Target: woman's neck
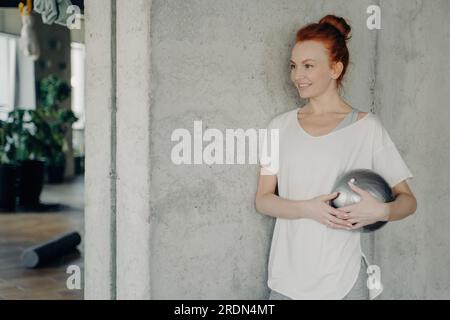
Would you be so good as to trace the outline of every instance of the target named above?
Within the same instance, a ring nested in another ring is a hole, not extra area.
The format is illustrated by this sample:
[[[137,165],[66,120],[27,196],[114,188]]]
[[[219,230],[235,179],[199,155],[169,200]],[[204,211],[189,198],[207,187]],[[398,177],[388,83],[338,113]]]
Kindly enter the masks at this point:
[[[316,115],[321,115],[333,113],[346,113],[351,111],[352,107],[343,100],[341,98],[336,91],[333,93],[323,94],[323,95],[311,98],[309,100],[305,107],[309,113]]]

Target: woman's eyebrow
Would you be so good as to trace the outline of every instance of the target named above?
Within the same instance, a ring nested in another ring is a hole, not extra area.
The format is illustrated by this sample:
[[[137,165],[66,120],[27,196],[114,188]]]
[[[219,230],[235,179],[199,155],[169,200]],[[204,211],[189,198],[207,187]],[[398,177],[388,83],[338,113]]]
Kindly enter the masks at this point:
[[[306,59],[301,62],[304,63],[307,61],[316,61],[312,59]],[[296,63],[292,60],[289,61],[295,64]]]

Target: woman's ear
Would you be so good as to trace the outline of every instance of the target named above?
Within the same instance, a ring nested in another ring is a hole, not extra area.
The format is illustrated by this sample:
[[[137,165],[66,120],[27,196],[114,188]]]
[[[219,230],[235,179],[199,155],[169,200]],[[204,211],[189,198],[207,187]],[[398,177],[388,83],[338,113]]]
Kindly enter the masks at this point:
[[[332,77],[334,80],[338,79],[343,70],[344,67],[342,62],[338,61],[340,62],[334,62],[332,65],[332,71],[331,73]]]

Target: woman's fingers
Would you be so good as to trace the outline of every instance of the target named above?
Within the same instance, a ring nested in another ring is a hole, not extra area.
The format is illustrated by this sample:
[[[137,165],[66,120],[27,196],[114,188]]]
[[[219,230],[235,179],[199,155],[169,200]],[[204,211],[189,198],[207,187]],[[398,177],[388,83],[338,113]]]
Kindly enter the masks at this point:
[[[334,224],[335,225],[339,227],[344,229],[348,227],[351,227],[351,223],[350,223],[345,220],[344,220],[337,218],[331,214],[330,214],[328,218],[328,220]]]
[[[335,208],[328,204],[326,206],[326,210],[331,214],[342,219],[344,219],[348,218],[350,210],[347,212],[344,211],[339,208]]]
[[[352,190],[359,194],[359,195],[364,196],[368,195],[369,194],[368,191],[365,190],[354,184],[350,182],[348,182],[348,184]]]
[[[328,194],[319,196],[319,198],[323,201],[331,200],[337,197],[338,193],[339,192],[335,192]]]
[[[334,229],[344,229],[349,228],[332,222],[329,220],[327,220],[326,225],[328,227]]]
[[[329,213],[341,219],[345,219],[349,217],[348,213],[346,213],[332,207],[329,208]]]
[[[360,222],[361,223],[357,223],[350,228],[352,229],[358,229],[364,226],[364,224]]]

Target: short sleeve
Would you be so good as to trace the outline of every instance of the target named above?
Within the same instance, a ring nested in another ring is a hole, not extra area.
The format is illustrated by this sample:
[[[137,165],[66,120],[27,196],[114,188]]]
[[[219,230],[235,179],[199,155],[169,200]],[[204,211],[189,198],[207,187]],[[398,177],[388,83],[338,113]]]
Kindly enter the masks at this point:
[[[377,117],[375,132],[373,150],[373,170],[382,176],[387,181],[391,188],[404,180],[413,178],[414,177],[391,138],[388,132]]]
[[[259,131],[259,135],[258,160],[260,167],[260,175],[277,175],[279,168],[279,128],[277,118],[273,118],[269,123],[266,128]]]

